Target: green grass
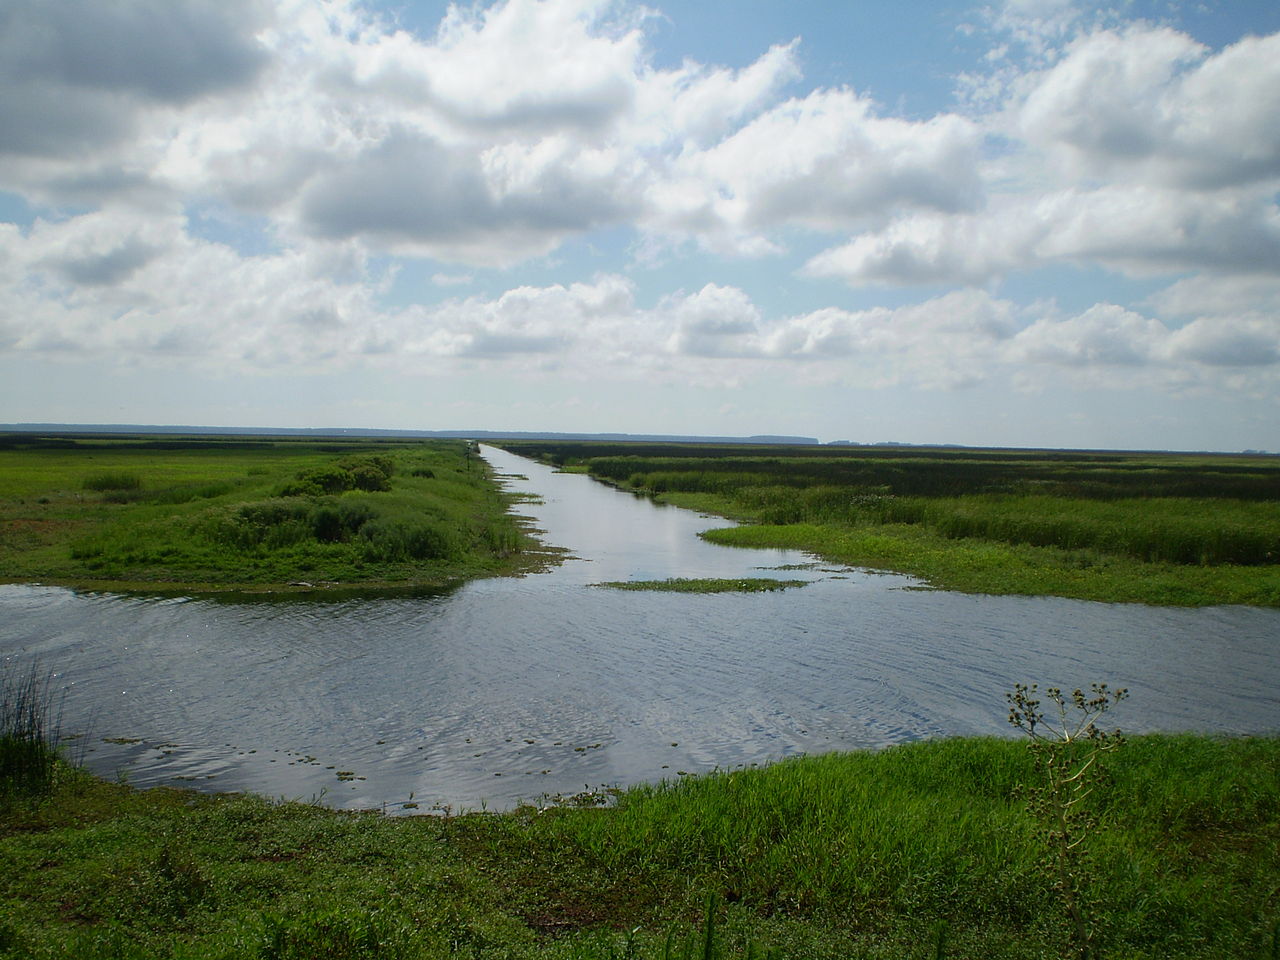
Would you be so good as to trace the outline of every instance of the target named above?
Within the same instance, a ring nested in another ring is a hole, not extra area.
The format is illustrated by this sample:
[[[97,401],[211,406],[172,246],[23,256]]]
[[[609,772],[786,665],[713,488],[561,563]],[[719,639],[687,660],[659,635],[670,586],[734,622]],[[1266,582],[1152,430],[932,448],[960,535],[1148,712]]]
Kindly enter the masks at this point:
[[[1103,601],[1193,605],[1233,603],[1280,607],[1280,457],[947,449],[701,446],[697,445],[528,442],[505,444],[512,451],[587,470],[598,479],[687,508],[724,515],[752,526],[709,531],[703,536],[716,543],[761,547],[793,547],[842,563],[912,574],[937,587],[979,593],[1048,594]]]
[[[780,591],[792,587],[803,587],[808,582],[800,580],[782,580],[763,578],[722,579],[718,578],[671,578],[663,580],[619,581],[604,582],[593,585],[621,590],[693,593],[719,593],[734,592],[747,593]]]
[[[289,584],[392,586],[443,584],[465,578],[530,569],[547,556],[507,512],[512,498],[500,492],[486,466],[460,441],[345,441],[81,439],[56,442],[10,437],[0,447],[0,565],[7,580],[140,589],[287,589]]]
[[[960,739],[915,743],[885,750],[790,759],[766,768],[726,772],[623,791],[611,809],[525,808],[502,814],[404,818],[352,814],[246,796],[134,790],[67,771],[50,799],[0,816],[0,957],[505,957],[596,958],[696,956],[813,958],[933,958],[941,930],[948,958],[1059,957],[1065,944],[1063,921],[1035,830],[1016,793],[1031,771],[1025,745],[1013,740]],[[1280,912],[1280,739],[1140,736],[1107,759],[1114,782],[1093,800],[1100,823],[1094,838],[1090,891],[1098,897],[1104,956],[1143,958],[1268,957]]]

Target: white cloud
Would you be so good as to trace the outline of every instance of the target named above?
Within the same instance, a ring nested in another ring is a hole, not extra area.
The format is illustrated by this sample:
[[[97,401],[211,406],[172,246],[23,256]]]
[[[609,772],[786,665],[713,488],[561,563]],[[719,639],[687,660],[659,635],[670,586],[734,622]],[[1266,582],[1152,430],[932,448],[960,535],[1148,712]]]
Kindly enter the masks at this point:
[[[632,284],[623,278],[610,274],[588,283],[515,288],[494,299],[479,297],[450,301],[433,308],[414,308],[390,319],[387,329],[397,331],[399,339],[390,347],[397,352],[438,356],[500,358],[511,355],[566,355],[576,350],[594,354],[620,323],[627,323],[634,311]]]
[[[1179,280],[1148,298],[1148,304],[1163,316],[1178,317],[1194,317],[1208,314],[1229,315],[1259,314],[1280,317],[1280,277],[1274,275],[1224,276],[1198,274]]]
[[[1267,320],[1252,318],[1199,319],[1176,331],[1169,337],[1169,352],[1172,357],[1217,367],[1265,367],[1280,363],[1280,322],[1273,317]]]
[[[705,243],[730,249],[751,244],[748,253],[772,252],[767,234],[789,225],[823,231],[849,230],[880,221],[901,210],[924,209],[955,211],[974,209],[983,199],[978,172],[980,137],[976,126],[954,115],[942,115],[921,123],[878,116],[872,101],[845,89],[817,91],[771,108],[713,147],[682,154],[667,179],[657,181],[650,192],[650,224],[657,230],[698,234]]]
[[[484,8],[453,7],[432,39],[391,31],[348,0],[318,6],[281,0],[275,8],[244,0],[237,7],[193,5],[157,17],[120,51],[73,75],[62,53],[18,58],[21,85],[9,88],[17,111],[47,88],[56,102],[27,128],[14,119],[11,140],[20,146],[22,129],[49,140],[44,156],[17,156],[0,170],[0,183],[54,205],[145,195],[151,204],[203,197],[272,217],[281,238],[355,239],[376,251],[485,266],[504,266],[547,254],[570,236],[617,224],[637,224],[665,235],[694,237],[708,247],[752,256],[778,252],[777,231],[796,226],[824,231],[855,229],[902,209],[969,210],[981,202],[979,129],[959,116],[945,115],[920,123],[884,116],[872,102],[848,90],[821,90],[777,104],[782,88],[799,78],[796,41],[775,45],[746,67],[734,70],[687,61],[674,69],[655,69],[644,42],[645,9],[592,0],[504,0]],[[92,21],[105,36],[129,33],[151,8],[140,2],[97,9]],[[23,11],[32,28],[82,37],[86,28],[46,4]],[[175,79],[174,57],[194,44],[192,71]],[[61,123],[84,149],[67,151]]]
[[[801,77],[796,57],[798,40],[784,45],[775,45],[748,67],[738,70],[708,66],[688,61],[675,71],[656,71],[648,75],[637,91],[637,105],[641,123],[639,131],[652,145],[668,141],[698,150],[711,146],[747,118],[770,105],[784,85]]]
[[[36,221],[26,236],[15,230],[0,236],[0,253],[15,266],[0,295],[12,311],[9,329],[13,350],[75,352],[106,362],[143,362],[171,356],[196,357],[211,366],[240,361],[252,365],[323,364],[350,351],[350,331],[373,315],[374,288],[365,281],[362,257],[352,249],[316,247],[267,257],[245,258],[223,245],[197,240],[185,234],[183,218],[105,211],[56,222]]]
[[[392,134],[362,154],[314,177],[299,199],[298,216],[307,233],[333,239],[361,237],[389,251],[479,265],[502,266],[552,251],[566,235],[622,219],[629,210],[625,180],[609,159],[548,140],[529,150],[511,144],[482,156],[413,134]]]
[[[848,243],[824,251],[811,258],[802,269],[804,276],[840,278],[853,286],[952,283],[979,285],[1016,267],[1027,264],[1034,255],[1033,248],[1042,231],[1028,218],[997,214],[951,217],[920,215],[896,219],[880,231],[866,232]]]
[[[783,317],[769,317],[741,288],[714,284],[661,298],[651,309],[638,305],[632,280],[606,273],[587,282],[515,287],[496,297],[469,296],[430,306],[391,308],[378,303],[379,282],[356,244],[322,244],[256,257],[186,235],[184,220],[106,211],[55,222],[38,221],[25,234],[9,224],[0,230],[0,298],[11,307],[0,326],[0,345],[33,356],[79,355],[103,363],[153,364],[181,358],[214,369],[230,364],[257,370],[358,368],[385,365],[415,372],[481,365],[519,371],[556,371],[556,377],[739,383],[764,367],[794,369],[806,381],[841,381],[867,387],[954,389],[1040,370],[1039,384],[1063,377],[1120,387],[1163,383],[1237,389],[1280,377],[1280,323],[1255,314],[1198,318],[1181,328],[1105,302],[1075,316],[1037,315],[979,289],[962,289],[909,306],[852,311],[831,307]]]
[[[1229,274],[1273,275],[1280,266],[1280,208],[1272,200],[1218,192],[1206,194],[1138,186],[1106,186],[1091,190],[1072,188],[1040,195],[1000,199],[978,215],[945,216],[920,214],[896,220],[880,230],[864,233],[848,243],[828,249],[808,260],[802,271],[808,276],[840,278],[855,286],[954,283],[979,285],[1021,269],[1031,269],[1054,263],[1099,264],[1111,270],[1136,275],[1158,275],[1199,269]]]
[[[1010,345],[1009,355],[1013,359],[1067,367],[1096,367],[1141,366],[1151,362],[1157,357],[1168,338],[1168,331],[1160,322],[1110,304],[1098,304],[1081,314],[1064,320],[1041,319],[1019,332]]]
[[[992,9],[988,8],[987,14],[995,31],[1005,33],[1015,42],[1025,47],[1034,58],[1049,59],[1054,57],[1058,43],[1074,29],[1083,14],[1074,0],[1004,0]]]
[[[758,338],[762,315],[741,289],[708,284],[692,296],[678,295],[667,300],[659,309],[676,328],[667,342],[667,348],[674,353],[706,357],[755,355],[759,353]]]
[[[109,4],[46,3],[39,0],[9,0],[0,13],[0,154],[59,155],[113,142],[133,132],[143,112],[158,105],[180,106],[221,91],[242,87],[253,80],[266,63],[265,52],[253,36],[270,18],[269,6],[258,0],[198,0],[177,4],[147,0],[123,0]]]
[[[603,0],[559,0],[553,3],[510,0],[479,11],[451,5],[433,46],[421,59],[422,73],[430,93],[455,121],[469,125],[535,131],[538,135],[561,128],[596,130],[609,125],[630,108],[642,64],[643,36],[634,19],[620,23],[607,20],[611,5]]]
[[[1029,144],[1046,150],[1073,177],[1103,176],[1199,189],[1212,189],[1280,178],[1280,127],[1274,120],[1280,113],[1280,35],[1248,37],[1214,55],[1190,37],[1170,29],[1136,25],[1120,32],[1105,29],[1074,41],[1061,61],[1033,79],[1017,111],[1017,129]]]

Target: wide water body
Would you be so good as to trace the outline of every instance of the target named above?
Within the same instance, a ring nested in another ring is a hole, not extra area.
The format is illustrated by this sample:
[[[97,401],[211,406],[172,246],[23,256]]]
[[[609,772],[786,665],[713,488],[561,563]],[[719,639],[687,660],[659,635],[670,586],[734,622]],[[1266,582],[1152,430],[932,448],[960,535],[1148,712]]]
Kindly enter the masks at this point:
[[[441,595],[327,600],[154,599],[78,593],[48,586],[0,586],[0,652],[11,664],[39,663],[65,692],[63,730],[87,732],[80,742],[89,768],[140,785],[168,783],[321,801],[339,807],[494,809],[553,795],[771,761],[794,753],[870,747],[947,735],[1008,733],[1004,694],[1017,681],[1074,686],[1100,681],[1130,688],[1131,697],[1110,716],[1127,731],[1180,730],[1273,733],[1280,731],[1280,611],[1232,607],[1190,610],[1034,598],[973,596],[916,589],[908,578],[820,566],[781,570],[812,559],[783,551],[741,551],[706,544],[695,533],[725,522],[670,508],[488,448],[484,454],[500,473],[525,475],[510,486],[543,498],[519,508],[573,557],[545,574],[473,582]],[[779,593],[700,595],[619,591],[590,586],[602,580],[766,576],[812,580],[808,586]]]

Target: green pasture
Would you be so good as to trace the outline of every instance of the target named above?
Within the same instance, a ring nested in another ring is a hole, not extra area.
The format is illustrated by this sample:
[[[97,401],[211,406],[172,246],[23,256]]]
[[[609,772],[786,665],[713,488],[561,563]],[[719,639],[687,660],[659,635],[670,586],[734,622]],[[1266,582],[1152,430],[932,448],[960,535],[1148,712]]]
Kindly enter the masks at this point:
[[[122,588],[278,589],[293,584],[392,585],[433,584],[528,567],[540,558],[531,539],[506,512],[511,499],[499,491],[485,464],[461,441],[329,441],[120,438],[104,439],[8,437],[0,446],[0,569],[5,579]]]
[[[793,547],[844,563],[912,574],[937,587],[980,593],[1048,594],[1105,601],[1192,605],[1232,603],[1280,606],[1280,458],[1261,456],[900,448],[555,443],[529,441],[505,445],[511,449],[671,503],[744,521],[749,526],[708,531],[704,536],[717,543],[758,547]]]

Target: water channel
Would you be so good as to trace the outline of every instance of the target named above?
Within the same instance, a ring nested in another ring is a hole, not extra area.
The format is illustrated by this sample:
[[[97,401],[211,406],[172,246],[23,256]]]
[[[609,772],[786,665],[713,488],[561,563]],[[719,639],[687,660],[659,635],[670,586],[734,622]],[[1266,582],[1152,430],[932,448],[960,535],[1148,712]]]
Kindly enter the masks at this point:
[[[1280,732],[1280,611],[1234,607],[1178,609],[1039,598],[973,596],[921,589],[910,578],[832,567],[795,553],[721,548],[697,539],[697,531],[726,522],[667,507],[486,447],[484,455],[513,488],[541,498],[518,508],[571,557],[543,574],[471,582],[451,591],[407,596],[250,601],[211,597],[155,598],[86,593],[45,586],[0,586],[0,657],[53,670],[64,698],[63,729],[85,734],[76,744],[90,770],[142,786],[161,783],[314,800],[339,808],[494,810],[553,795],[767,762],[798,753],[882,746],[928,737],[1009,733],[1003,696],[1016,680],[1077,686],[1098,680],[1132,690],[1113,718],[1127,731]],[[592,586],[600,581],[676,577],[804,578],[809,585],[776,593],[700,595],[618,591]]]

